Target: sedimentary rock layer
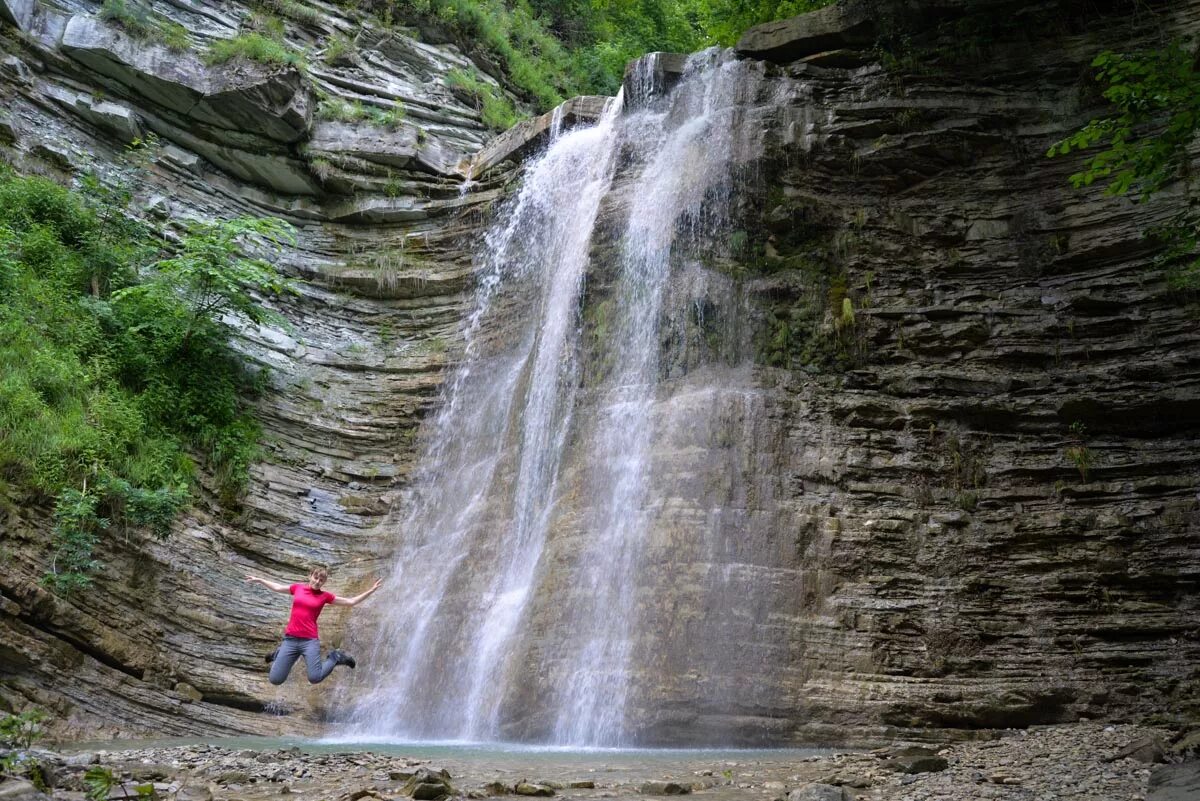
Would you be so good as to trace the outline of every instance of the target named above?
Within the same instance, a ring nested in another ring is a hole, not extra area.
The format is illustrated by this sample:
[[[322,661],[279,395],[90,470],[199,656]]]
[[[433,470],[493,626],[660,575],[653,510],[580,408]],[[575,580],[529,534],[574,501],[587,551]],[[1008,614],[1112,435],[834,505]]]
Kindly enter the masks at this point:
[[[51,561],[47,499],[5,494],[0,509],[6,565],[0,579],[0,697],[6,707],[41,706],[55,714],[60,734],[115,735],[303,731],[321,714],[305,686],[273,687],[265,682],[263,658],[280,634],[287,601],[242,583],[246,572],[295,581],[316,561],[334,567],[333,589],[353,591],[376,569],[376,525],[405,483],[419,420],[437,394],[469,289],[472,251],[483,212],[497,196],[495,184],[481,183],[469,197],[460,197],[458,164],[490,138],[476,112],[448,91],[446,74],[471,62],[452,46],[431,47],[323,5],[315,28],[288,24],[289,45],[308,48],[314,63],[307,73],[240,62],[209,68],[198,55],[208,40],[232,36],[251,9],[235,4],[155,7],[190,28],[194,52],[176,53],[96,19],[99,3],[76,4],[70,14],[46,6],[0,3],[8,23],[0,27],[3,157],[24,170],[67,178],[80,172],[124,170],[136,193],[133,211],[163,222],[253,214],[280,216],[297,227],[297,246],[265,255],[300,281],[298,296],[269,301],[287,322],[284,326],[244,329],[237,344],[252,362],[270,371],[270,389],[259,405],[264,455],[238,508],[224,508],[207,492],[162,544],[137,535],[107,537],[96,556],[106,565],[92,590],[65,599],[52,596],[38,582]],[[404,120],[393,127],[315,120],[317,93],[369,105],[405,104]],[[331,35],[363,25],[350,56],[340,67],[316,62]],[[146,167],[130,168],[124,151],[132,139],[158,134]],[[347,614],[338,608],[322,617],[323,634],[334,643]],[[285,718],[263,713],[264,708],[299,713]]]
[[[1107,48],[1134,49],[1200,30],[1200,5],[1191,0],[1137,15],[958,17],[949,0],[899,49],[875,50],[860,33],[773,29],[743,39],[743,56],[766,61],[757,105],[769,120],[766,155],[742,175],[737,254],[697,267],[735,286],[745,303],[705,309],[713,330],[749,329],[751,349],[736,365],[670,362],[659,413],[657,525],[643,565],[648,611],[633,722],[643,742],[788,742],[904,731],[941,737],[966,729],[1099,717],[1195,714],[1200,694],[1197,628],[1200,339],[1192,296],[1174,289],[1147,230],[1179,208],[1181,186],[1144,205],[1070,188],[1079,158],[1045,159],[1047,147],[1104,109],[1085,80],[1092,56]],[[162,220],[273,213],[299,226],[299,245],[275,258],[306,281],[298,297],[277,303],[289,326],[246,330],[238,346],[272,373],[272,389],[259,403],[266,453],[237,512],[206,496],[165,543],[110,537],[99,555],[107,567],[95,590],[64,601],[39,586],[50,557],[46,500],[5,495],[0,510],[6,568],[0,575],[0,699],[11,708],[33,703],[58,713],[63,734],[297,732],[330,712],[303,687],[266,685],[261,658],[279,634],[285,607],[240,583],[245,572],[295,578],[314,560],[335,565],[334,588],[353,589],[387,564],[390,507],[402,505],[420,421],[436,398],[472,284],[472,259],[488,204],[505,194],[510,151],[490,151],[477,188],[461,197],[456,169],[489,139],[475,112],[445,88],[444,74],[468,63],[458,51],[367,27],[349,67],[313,63],[307,80],[329,95],[387,107],[403,98],[406,122],[395,132],[312,120],[304,82],[244,65],[219,91],[277,118],[263,128],[243,123],[256,115],[201,113],[212,75],[180,76],[186,104],[152,92],[142,50],[111,30],[83,41],[97,4],[73,4],[75,15],[26,2],[1,1],[0,152],[23,168],[59,175],[120,163],[128,140],[151,130],[163,141],[137,179],[139,209]],[[160,6],[202,41],[230,36],[249,10],[241,5]],[[544,628],[524,656],[532,670],[555,661],[554,605],[543,599]],[[319,33],[288,23],[295,44],[353,30],[344,13],[323,5]],[[719,515],[720,543],[694,543],[688,533]],[[548,551],[567,558],[579,533],[565,526]],[[322,618],[327,638],[337,642],[345,611]],[[727,588],[755,587],[754,593],[704,591],[719,570]],[[546,721],[528,718],[512,734],[545,732]],[[605,279],[599,257],[592,303],[602,299]],[[285,718],[261,714],[278,703],[298,713]],[[689,425],[700,408],[711,427]]]

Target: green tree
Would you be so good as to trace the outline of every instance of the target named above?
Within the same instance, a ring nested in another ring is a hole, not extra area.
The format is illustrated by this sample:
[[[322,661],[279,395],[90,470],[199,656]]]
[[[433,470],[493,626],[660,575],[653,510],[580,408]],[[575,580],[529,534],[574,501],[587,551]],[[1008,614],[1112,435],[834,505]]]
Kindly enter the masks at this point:
[[[1113,113],[1091,120],[1084,128],[1051,146],[1047,156],[1062,156],[1075,151],[1091,151],[1083,163],[1085,168],[1069,177],[1075,187],[1089,186],[1098,181],[1108,181],[1104,192],[1112,197],[1134,193],[1138,202],[1145,202],[1175,181],[1181,182],[1187,202],[1169,222],[1149,232],[1166,244],[1164,260],[1184,262],[1172,275],[1180,287],[1193,288],[1200,286],[1200,262],[1195,258],[1198,244],[1196,198],[1192,188],[1194,178],[1189,150],[1200,128],[1200,72],[1197,68],[1198,53],[1186,42],[1177,40],[1160,49],[1128,54],[1105,51],[1093,60],[1097,80],[1103,85],[1103,97],[1111,103]]]
[[[278,294],[294,289],[266,259],[244,256],[246,242],[258,238],[273,248],[295,243],[291,227],[280,219],[242,217],[227,221],[198,221],[190,224],[177,254],[156,264],[150,280],[113,292],[113,300],[118,303],[138,297],[161,307],[169,307],[177,299],[182,300],[188,317],[179,345],[183,346],[199,326],[220,321],[228,314],[257,323],[265,322],[272,316],[250,292],[254,291]]]
[[[118,183],[89,176],[75,192],[42,178],[23,178],[0,170],[0,495],[17,496],[25,504],[54,502],[53,526],[46,584],[63,593],[85,586],[102,566],[93,551],[107,534],[138,531],[165,538],[176,515],[190,500],[196,455],[211,469],[224,502],[236,502],[257,454],[258,426],[244,402],[263,386],[264,374],[251,370],[230,345],[230,323],[239,318],[261,323],[271,315],[256,297],[291,288],[267,260],[245,254],[250,246],[275,248],[291,240],[290,228],[278,221],[245,219],[189,225],[174,254],[148,265],[163,248],[162,234],[130,219],[127,206],[130,193]]]

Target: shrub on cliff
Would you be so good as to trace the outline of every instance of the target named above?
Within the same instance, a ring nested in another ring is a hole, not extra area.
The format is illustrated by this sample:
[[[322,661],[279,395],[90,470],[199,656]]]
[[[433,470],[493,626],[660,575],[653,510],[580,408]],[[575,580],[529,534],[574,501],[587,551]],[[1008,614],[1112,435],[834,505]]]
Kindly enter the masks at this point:
[[[418,22],[425,29],[436,29],[449,34],[482,65],[488,61],[500,67],[515,88],[544,111],[572,95],[587,93],[615,93],[620,85],[627,62],[655,49],[689,52],[714,44],[732,45],[747,27],[765,21],[791,16],[828,5],[833,0],[672,0],[668,2],[617,2],[613,0],[350,0],[357,5],[374,12],[388,21]],[[502,112],[494,105],[491,114]]]
[[[457,68],[447,72],[447,83],[452,90],[474,102],[481,115],[482,122],[491,128],[502,131],[514,125],[519,119],[515,110],[502,91],[482,79],[478,74]]]
[[[1192,149],[1200,129],[1200,51],[1193,43],[1176,40],[1158,49],[1132,53],[1102,52],[1091,62],[1103,96],[1110,104],[1109,113],[1090,122],[1080,130],[1053,145],[1047,155],[1053,157],[1080,151],[1086,154],[1082,169],[1069,177],[1075,187],[1085,187],[1097,182],[1107,182],[1105,193],[1114,197],[1133,193],[1138,202],[1146,202],[1176,182],[1183,189],[1183,201],[1167,221],[1147,233],[1165,244],[1162,262],[1172,264],[1172,279],[1179,289],[1200,289],[1200,199],[1194,189],[1195,174]]]
[[[176,254],[156,261],[161,241],[149,228],[130,221],[121,208],[127,196],[93,181],[75,192],[47,180],[0,173],[0,493],[53,502],[55,526],[47,584],[63,592],[86,585],[99,565],[92,550],[104,532],[137,529],[165,537],[172,519],[187,502],[195,473],[193,457],[198,454],[216,475],[219,493],[229,501],[240,492],[255,454],[259,429],[242,400],[260,387],[263,378],[249,369],[229,345],[228,316],[262,320],[265,313],[250,291],[271,292],[286,288],[270,264],[240,255],[243,242],[252,237],[278,241],[289,234],[280,221],[244,220],[190,226]]]

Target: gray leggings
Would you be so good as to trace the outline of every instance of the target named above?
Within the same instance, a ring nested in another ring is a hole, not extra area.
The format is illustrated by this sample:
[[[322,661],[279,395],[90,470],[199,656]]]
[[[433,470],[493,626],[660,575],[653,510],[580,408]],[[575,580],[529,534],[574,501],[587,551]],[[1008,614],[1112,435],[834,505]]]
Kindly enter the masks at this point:
[[[320,656],[320,644],[319,639],[285,636],[272,664],[269,675],[269,681],[276,686],[284,683],[298,658],[304,657],[309,682],[315,684],[324,680],[338,664],[331,652],[322,663]]]

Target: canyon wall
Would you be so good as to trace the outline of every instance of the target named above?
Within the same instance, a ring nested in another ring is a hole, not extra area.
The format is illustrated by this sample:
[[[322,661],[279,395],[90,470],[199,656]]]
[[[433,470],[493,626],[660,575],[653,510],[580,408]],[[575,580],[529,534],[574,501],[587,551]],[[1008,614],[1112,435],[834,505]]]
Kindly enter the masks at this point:
[[[243,61],[208,67],[199,55],[210,41],[233,36],[252,14],[250,5],[157,3],[155,9],[192,32],[192,50],[177,52],[98,20],[99,3],[0,3],[0,144],[1,155],[20,169],[66,179],[86,171],[124,170],[136,194],[132,209],[178,233],[178,221],[251,215],[282,217],[297,228],[297,245],[266,256],[299,282],[299,295],[265,300],[287,324],[242,330],[238,345],[252,362],[270,371],[270,388],[258,404],[264,459],[254,466],[248,494],[235,509],[222,507],[206,477],[199,502],[162,544],[140,535],[106,537],[97,555],[105,566],[92,589],[68,598],[56,598],[38,583],[51,559],[49,506],[6,489],[0,510],[5,567],[0,576],[0,696],[11,709],[33,704],[51,711],[61,735],[214,734],[310,731],[323,714],[321,694],[296,681],[278,689],[265,682],[263,656],[277,645],[290,599],[242,582],[247,572],[285,581],[301,580],[312,562],[334,567],[331,587],[342,593],[362,589],[376,569],[377,523],[406,483],[418,422],[437,395],[471,282],[471,253],[483,214],[508,176],[502,167],[463,197],[460,164],[494,135],[481,122],[472,98],[457,96],[446,83],[451,69],[475,69],[454,45],[428,45],[333,5],[316,3],[311,21],[287,23],[287,43],[310,52],[306,73]],[[332,99],[389,112],[402,102],[404,118],[393,127],[321,118],[317,106]],[[322,619],[323,634],[334,642],[348,612],[333,608]],[[127,145],[152,133],[159,143],[134,155],[141,165],[130,168]],[[355,40],[349,53],[326,60],[326,49],[339,34]]]
[[[1200,699],[1200,633],[1197,629],[1200,340],[1192,295],[1174,288],[1145,231],[1180,207],[1181,186],[1143,205],[1069,186],[1079,158],[1045,159],[1045,149],[1105,108],[1087,81],[1091,57],[1107,48],[1131,49],[1200,30],[1200,4],[1191,0],[1136,16],[1118,6],[1082,9],[944,0],[919,4],[912,35],[879,50],[887,18],[853,4],[749,31],[737,48],[762,78],[739,103],[763,125],[763,152],[737,169],[728,243],[676,273],[674,291],[701,299],[700,313],[668,322],[656,409],[650,536],[636,568],[641,613],[628,725],[639,743],[781,743],[905,734],[955,737],[966,730],[1088,718],[1196,715]],[[9,708],[35,704],[57,713],[63,735],[308,732],[337,711],[303,685],[269,686],[261,660],[279,634],[286,609],[278,598],[240,583],[245,572],[297,579],[312,560],[333,564],[337,591],[391,570],[422,418],[436,401],[471,295],[473,258],[492,203],[506,195],[525,142],[550,125],[545,118],[490,146],[472,171],[465,161],[490,139],[472,108],[444,85],[448,70],[468,63],[458,50],[367,26],[349,63],[312,65],[307,77],[250,66],[211,68],[95,22],[95,3],[62,8],[0,0],[2,155],[22,168],[62,175],[121,162],[127,141],[153,130],[162,140],[138,175],[138,210],[159,219],[276,214],[298,226],[300,243],[277,261],[305,281],[298,297],[273,302],[289,325],[244,331],[239,346],[273,376],[260,406],[266,455],[239,510],[222,509],[208,493],[167,541],[108,539],[95,590],[63,600],[38,585],[49,559],[48,508],[7,493],[0,511],[6,567],[0,578],[0,697]],[[538,677],[562,669],[566,626],[550,593],[532,606],[535,635],[521,646],[522,678],[509,698],[507,737],[543,738],[551,726],[538,701]],[[551,536],[542,568],[544,586],[571,593],[580,528],[594,501],[571,496]],[[313,119],[314,86],[328,94],[408,109],[398,130]],[[233,34],[245,7],[160,5],[204,40]],[[585,339],[601,330],[610,283],[601,233],[582,313]],[[313,45],[353,24],[338,8],[319,4],[322,31],[289,22],[288,38]],[[376,633],[365,606],[345,642],[365,650]],[[347,613],[334,609],[322,619],[327,639],[339,640]],[[582,409],[601,353],[585,354]],[[679,59],[657,59],[659,85],[672,82]],[[570,488],[586,464],[566,462],[561,483]],[[464,171],[480,182],[460,194]],[[610,204],[624,203],[619,176]]]

